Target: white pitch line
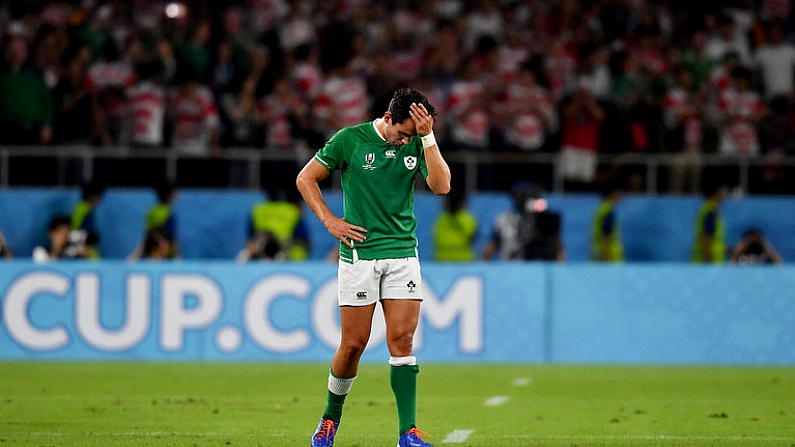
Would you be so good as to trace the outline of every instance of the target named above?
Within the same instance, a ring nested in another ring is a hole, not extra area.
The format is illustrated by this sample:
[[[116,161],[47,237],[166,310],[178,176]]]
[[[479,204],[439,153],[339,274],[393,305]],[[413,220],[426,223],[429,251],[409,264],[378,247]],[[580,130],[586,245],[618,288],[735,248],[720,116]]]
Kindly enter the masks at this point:
[[[468,429],[456,429],[451,432],[441,443],[461,443],[465,442],[470,435],[474,432],[474,430]]]
[[[486,406],[498,406],[502,405],[508,401],[510,399],[509,396],[495,396],[486,400],[484,404]]]
[[[512,384],[515,386],[526,386],[531,383],[531,379],[526,377],[521,377],[513,380]]]

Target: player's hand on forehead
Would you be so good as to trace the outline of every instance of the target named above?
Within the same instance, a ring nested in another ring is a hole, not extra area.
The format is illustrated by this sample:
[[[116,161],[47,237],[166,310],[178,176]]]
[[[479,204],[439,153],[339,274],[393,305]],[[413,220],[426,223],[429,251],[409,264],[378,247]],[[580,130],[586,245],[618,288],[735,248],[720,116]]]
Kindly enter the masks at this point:
[[[425,136],[431,133],[434,119],[421,103],[411,103],[409,112],[411,117],[415,123],[417,134],[420,136]]]

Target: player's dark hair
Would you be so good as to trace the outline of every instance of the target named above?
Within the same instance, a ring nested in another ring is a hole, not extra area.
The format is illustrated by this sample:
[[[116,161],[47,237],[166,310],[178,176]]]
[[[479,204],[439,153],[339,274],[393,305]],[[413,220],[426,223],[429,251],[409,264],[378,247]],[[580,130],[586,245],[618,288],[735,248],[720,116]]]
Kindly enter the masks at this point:
[[[392,117],[393,124],[400,124],[410,117],[410,107],[412,103],[422,104],[431,116],[436,116],[437,114],[435,107],[429,103],[428,97],[417,91],[409,88],[402,88],[395,91],[389,105],[388,110]]]

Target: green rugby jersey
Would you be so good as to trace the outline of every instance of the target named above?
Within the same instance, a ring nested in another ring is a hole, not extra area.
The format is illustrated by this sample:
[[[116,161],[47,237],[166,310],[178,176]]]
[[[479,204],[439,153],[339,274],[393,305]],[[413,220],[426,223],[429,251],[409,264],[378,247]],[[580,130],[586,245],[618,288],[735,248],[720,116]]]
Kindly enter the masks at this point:
[[[343,194],[344,220],[367,229],[365,242],[353,242],[358,259],[383,259],[417,257],[416,220],[414,213],[414,188],[417,171],[427,178],[427,169],[420,137],[413,137],[408,144],[398,147],[391,145],[382,138],[375,128],[374,122],[368,122],[339,130],[313,158],[330,171],[340,169]],[[353,250],[340,242],[340,259],[351,264],[354,258]]]

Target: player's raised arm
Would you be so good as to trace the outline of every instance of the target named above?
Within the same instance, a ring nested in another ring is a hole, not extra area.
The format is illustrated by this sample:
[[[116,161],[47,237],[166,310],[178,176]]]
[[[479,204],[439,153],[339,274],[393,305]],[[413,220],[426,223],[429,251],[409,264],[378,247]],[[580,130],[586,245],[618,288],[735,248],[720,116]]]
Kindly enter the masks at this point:
[[[305,166],[298,175],[296,181],[296,185],[310,209],[312,210],[331,235],[344,243],[352,248],[352,241],[363,242],[365,238],[366,229],[346,222],[332,213],[325,202],[318,184],[330,175],[329,171],[313,158]]]
[[[428,174],[426,178],[426,182],[431,190],[436,194],[446,194],[450,192],[451,173],[449,167],[443,157],[437,144],[432,130],[433,122],[433,117],[425,108],[422,104],[413,103],[410,107],[410,115],[414,121],[416,126],[416,130],[422,141],[423,145]]]

